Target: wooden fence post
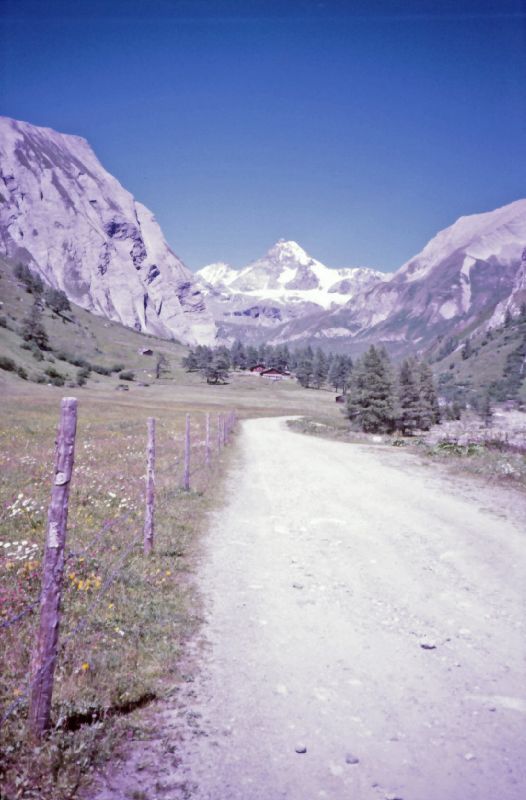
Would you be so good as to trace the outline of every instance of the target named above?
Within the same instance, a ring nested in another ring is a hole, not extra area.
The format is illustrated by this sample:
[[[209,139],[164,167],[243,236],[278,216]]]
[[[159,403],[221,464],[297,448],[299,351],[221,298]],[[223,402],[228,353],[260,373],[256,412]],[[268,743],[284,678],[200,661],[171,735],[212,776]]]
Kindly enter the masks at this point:
[[[207,467],[211,466],[210,465],[210,414],[206,412],[205,425],[205,462]]]
[[[190,490],[190,453],[191,443],[190,420],[190,415],[186,413],[185,432],[184,464],[183,479],[183,488],[186,492]]]
[[[147,429],[148,433],[147,446],[146,496],[143,548],[145,555],[149,555],[153,549],[154,533],[154,513],[155,491],[155,419],[150,417],[147,421]]]
[[[57,657],[64,564],[64,554],[67,526],[69,491],[73,468],[77,417],[77,399],[73,397],[64,397],[61,403],[61,413],[56,442],[54,476],[48,515],[48,522],[45,549],[43,561],[42,584],[40,599],[40,622],[31,662],[31,689],[29,713],[29,726],[31,738],[38,741],[50,725],[54,673]]]

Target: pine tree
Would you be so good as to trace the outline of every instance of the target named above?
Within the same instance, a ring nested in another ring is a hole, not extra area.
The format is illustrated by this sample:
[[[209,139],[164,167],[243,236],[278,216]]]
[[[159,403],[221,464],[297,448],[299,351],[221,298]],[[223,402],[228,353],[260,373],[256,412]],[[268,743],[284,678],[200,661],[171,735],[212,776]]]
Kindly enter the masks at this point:
[[[330,365],[327,379],[329,384],[337,391],[341,384],[340,379],[340,356],[336,356],[332,358]]]
[[[247,369],[251,369],[256,366],[259,362],[257,349],[253,346],[248,346],[246,350],[246,363]]]
[[[247,360],[244,347],[240,340],[236,340],[232,346],[230,353],[230,357],[231,363],[233,368],[245,369],[246,367]]]
[[[394,392],[389,359],[385,350],[371,346],[357,363],[352,374],[351,389],[347,404],[348,417],[360,428],[364,431],[373,433],[382,432],[390,432],[394,429],[395,423]]]
[[[318,348],[314,356],[312,363],[312,383],[318,390],[323,384],[327,377],[327,359],[321,348]]]
[[[428,430],[432,425],[440,422],[440,410],[434,378],[431,368],[427,362],[422,361],[419,366],[419,378],[420,406],[421,410],[419,424],[420,429],[424,430]]]
[[[301,386],[305,388],[309,388],[312,378],[313,373],[312,350],[309,348],[305,348],[299,357],[298,365],[296,369],[296,377]]]
[[[406,359],[401,364],[398,377],[398,424],[403,434],[408,435],[412,435],[416,429],[420,427],[420,423],[422,416],[422,408],[419,381],[419,376],[417,372],[417,365],[414,360]]]

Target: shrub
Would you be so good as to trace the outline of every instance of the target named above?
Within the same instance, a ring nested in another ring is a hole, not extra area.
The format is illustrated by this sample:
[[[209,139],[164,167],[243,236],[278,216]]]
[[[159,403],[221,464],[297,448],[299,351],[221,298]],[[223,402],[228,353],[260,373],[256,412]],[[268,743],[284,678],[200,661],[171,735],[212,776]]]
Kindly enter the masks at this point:
[[[7,321],[7,317],[2,315],[1,317],[0,315],[0,327],[7,328],[8,326]]]
[[[45,369],[45,374],[48,378],[50,383],[56,386],[63,386],[65,382],[65,377],[53,367],[49,367]]]
[[[38,361],[42,361],[44,357],[41,351],[38,347],[34,342],[31,342],[27,348],[25,348],[31,351],[33,357]]]
[[[44,293],[44,299],[49,308],[56,313],[59,314],[64,311],[69,311],[71,308],[69,301],[66,295],[62,290],[58,290],[51,287],[47,287]]]
[[[44,286],[41,277],[30,270],[30,268],[26,265],[20,263],[15,266],[14,271],[15,277],[23,283],[28,293],[32,293],[36,295],[41,295],[44,290]]]
[[[0,368],[7,371],[11,371],[16,372],[17,366],[13,359],[0,355]]]
[[[91,367],[92,371],[97,372],[95,373],[107,376],[111,375],[112,370],[108,367],[106,367],[99,365],[92,364]]]
[[[125,369],[125,365],[120,363],[116,363],[118,364],[115,364],[110,368],[111,372],[120,372]]]
[[[119,373],[119,377],[121,380],[132,381],[135,379],[135,375],[133,371],[129,370],[126,370]]]
[[[81,367],[77,373],[77,386],[84,386],[86,383],[91,371],[88,367]]]
[[[23,367],[19,366],[16,368],[16,372],[21,379],[26,380],[27,380],[28,376],[27,372]]]

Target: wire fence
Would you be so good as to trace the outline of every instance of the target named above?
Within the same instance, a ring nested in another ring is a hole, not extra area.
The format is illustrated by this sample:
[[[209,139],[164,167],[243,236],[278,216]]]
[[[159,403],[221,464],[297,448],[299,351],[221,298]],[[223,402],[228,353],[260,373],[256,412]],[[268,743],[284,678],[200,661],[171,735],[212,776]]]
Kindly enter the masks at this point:
[[[125,480],[118,479],[128,492],[125,502],[103,481],[93,466],[105,457],[104,451],[97,453],[93,441],[75,442],[76,401],[65,408],[65,397],[56,445],[55,473],[43,554],[21,566],[2,553],[8,584],[10,571],[20,583],[28,574],[34,592],[40,577],[40,597],[33,596],[20,610],[9,609],[10,591],[4,591],[0,631],[4,639],[6,691],[1,694],[0,729],[17,713],[28,717],[30,738],[38,740],[50,725],[54,684],[58,665],[60,681],[74,680],[74,663],[85,657],[84,643],[91,635],[107,642],[108,623],[97,614],[103,602],[118,585],[117,601],[125,590],[127,580],[133,589],[133,562],[157,547],[153,523],[156,512],[156,490],[162,495],[165,505],[182,503],[195,487],[199,493],[205,492],[222,448],[228,444],[236,422],[235,412],[186,415],[168,423],[162,421],[155,432],[155,420],[149,419],[147,459],[139,457],[137,435],[124,434],[125,446],[113,454],[113,461],[126,469]],[[71,496],[73,518],[70,530],[72,541],[66,550],[66,538],[69,491],[78,484]],[[93,507],[117,511],[98,525]],[[68,425],[67,415],[74,406],[75,422],[70,421],[71,442],[64,441],[64,426]],[[85,451],[77,472],[73,467],[74,446]],[[152,581],[159,585],[167,579],[152,569]],[[19,508],[29,508],[15,501],[8,508],[12,517]],[[87,490],[82,487],[87,475],[91,481]],[[151,549],[146,548],[147,535],[151,540]],[[112,632],[122,633],[116,624]],[[86,661],[79,669],[90,668]],[[24,529],[17,519],[18,530]]]

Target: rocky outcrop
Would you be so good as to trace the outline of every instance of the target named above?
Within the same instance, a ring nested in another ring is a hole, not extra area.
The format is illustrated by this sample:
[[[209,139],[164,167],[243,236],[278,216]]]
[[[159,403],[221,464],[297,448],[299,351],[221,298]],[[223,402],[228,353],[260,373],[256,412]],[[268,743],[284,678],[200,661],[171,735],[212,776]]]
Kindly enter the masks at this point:
[[[215,337],[215,324],[193,275],[169,248],[153,215],[127,191],[103,168],[87,142],[82,138],[0,117],[0,248],[3,254],[28,264],[40,274],[46,283],[65,292],[70,300],[92,312],[105,316],[141,331],[191,344],[213,344]]]

